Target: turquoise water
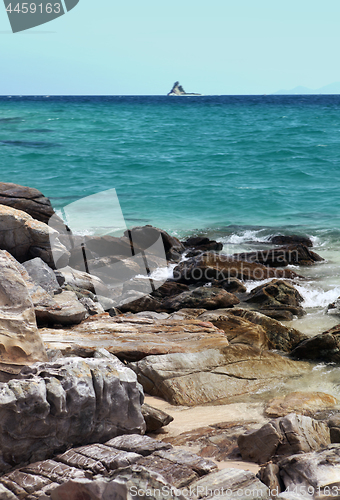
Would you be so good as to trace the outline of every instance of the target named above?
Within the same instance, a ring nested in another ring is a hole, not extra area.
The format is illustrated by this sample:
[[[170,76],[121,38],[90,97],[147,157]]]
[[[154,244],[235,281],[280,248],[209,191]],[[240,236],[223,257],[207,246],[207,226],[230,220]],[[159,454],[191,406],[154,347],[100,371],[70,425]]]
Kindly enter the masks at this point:
[[[340,96],[230,96],[174,98],[149,97],[4,97],[0,98],[0,158],[1,180],[36,187],[49,197],[57,209],[79,198],[110,188],[116,189],[126,221],[130,226],[148,223],[162,227],[180,235],[202,232],[225,235],[235,232],[240,234],[248,228],[268,228],[268,234],[279,227],[284,230],[317,235],[326,234],[337,241],[340,218]]]

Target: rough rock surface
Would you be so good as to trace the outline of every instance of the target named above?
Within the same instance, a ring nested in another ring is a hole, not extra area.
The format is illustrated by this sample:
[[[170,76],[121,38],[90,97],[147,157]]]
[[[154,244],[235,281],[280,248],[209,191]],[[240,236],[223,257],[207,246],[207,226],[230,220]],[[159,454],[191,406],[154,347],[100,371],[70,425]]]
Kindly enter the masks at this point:
[[[292,413],[288,415],[271,421],[260,428],[259,430],[241,435],[238,439],[238,445],[243,459],[256,462],[262,464],[275,457],[286,456],[301,452],[305,453],[316,450],[319,450],[330,444],[330,434],[328,426],[324,423],[313,419],[309,417]]]
[[[145,250],[152,246],[157,240],[161,236],[164,246],[166,256],[168,260],[179,260],[180,256],[185,250],[184,246],[177,238],[170,235],[165,231],[161,229],[154,227],[150,225],[140,226],[135,227],[130,230],[126,231],[124,234],[125,237],[129,237],[133,242],[138,247]]]
[[[340,325],[338,325],[323,333],[307,339],[302,342],[291,352],[291,356],[295,358],[310,360],[316,360],[339,363],[340,361]]]
[[[290,270],[282,270],[269,268],[261,264],[248,262],[231,258],[227,256],[217,254],[210,252],[197,257],[194,257],[182,262],[175,268],[173,273],[175,280],[187,284],[201,282],[209,282],[213,280],[222,281],[226,279],[235,278],[242,280],[261,280],[269,278],[273,278],[282,279],[287,278],[292,279],[298,277],[296,273]]]
[[[146,432],[154,432],[167,425],[174,420],[173,417],[162,411],[158,409],[154,408],[146,403],[144,403],[141,409],[146,425]]]
[[[282,397],[277,397],[268,402],[264,413],[269,417],[273,418],[280,417],[287,415],[290,413],[296,413],[311,416],[317,411],[333,408],[338,402],[336,398],[328,394],[320,392],[294,392]]]
[[[173,352],[196,352],[215,347],[224,347],[228,345],[228,340],[224,332],[209,323],[193,319],[185,320],[176,319],[156,320],[136,315],[111,317],[107,314],[90,317],[79,325],[67,329],[51,329],[47,328],[40,330],[43,340],[48,348],[59,349],[65,354],[77,353],[77,350],[81,349],[90,353],[99,347],[103,347],[120,358],[128,361],[139,360],[151,354],[167,354]]]
[[[300,265],[304,266],[313,264],[324,260],[321,256],[310,250],[304,244],[293,244],[274,249],[243,253],[235,254],[234,257],[242,260],[246,260],[250,262],[257,262],[272,267],[283,267],[289,265]]]
[[[176,311],[185,308],[196,308],[215,309],[227,307],[232,307],[241,301],[234,295],[220,288],[212,287],[202,287],[199,287],[191,291],[187,291],[173,297],[166,299],[162,304],[163,310],[170,311]]]
[[[89,443],[106,440],[123,433],[144,433],[145,424],[141,411],[141,405],[143,401],[143,392],[137,383],[135,374],[118,360],[113,357],[98,359],[67,358],[59,359],[54,362],[39,363],[23,368],[17,379],[13,379],[7,383],[0,383],[0,451],[0,472],[28,461],[39,460],[50,456],[57,451],[76,444]]]
[[[33,258],[39,257],[51,267],[66,265],[70,255],[65,246],[60,242],[58,233],[47,225],[34,219],[25,212],[6,206],[0,204],[0,230],[1,248],[12,254],[20,263]],[[52,241],[54,250],[52,255],[50,238]]]
[[[60,286],[52,269],[41,259],[37,257],[37,258],[24,262],[23,265],[31,278],[36,284],[40,286],[45,290],[52,295],[56,293],[62,292]]]
[[[69,266],[57,269],[58,275],[63,277],[64,281],[64,285],[69,285],[80,289],[84,289],[97,294],[101,294],[105,295],[109,293],[107,286],[103,283],[101,279],[96,276],[89,274],[85,272],[74,269]]]
[[[137,374],[140,382],[148,394],[161,397],[174,405],[197,405],[211,402],[223,404],[230,401],[233,397],[252,393],[260,389],[264,390],[270,388],[276,383],[290,377],[310,370],[309,365],[301,363],[291,364],[289,360],[271,352],[266,352],[247,345],[235,344],[219,349],[211,349],[198,352],[169,354],[160,356],[150,356],[129,365]]]
[[[339,497],[340,487],[340,443],[327,446],[325,450],[289,456],[278,463],[284,485],[292,491],[297,485],[297,490],[301,492],[310,488],[313,500],[330,500]]]
[[[77,298],[76,294],[71,291],[63,291],[63,292],[55,296],[51,305],[39,305],[35,307],[35,310],[40,323],[45,324],[51,324],[72,325],[77,324],[84,320],[87,316],[87,309]]]
[[[8,206],[25,212],[37,220],[47,224],[52,215],[56,216],[49,199],[44,196],[41,192],[34,188],[19,185],[11,183],[0,182],[0,204]]]
[[[191,237],[186,240],[182,242],[185,247],[191,249],[195,249],[199,250],[203,252],[210,251],[221,251],[223,248],[223,244],[214,240],[210,240],[209,238],[205,237]]]
[[[302,244],[306,246],[307,247],[313,247],[313,244],[311,239],[307,237],[303,236],[295,235],[276,235],[276,236],[271,237],[270,242],[276,245],[283,245],[298,244]]]
[[[45,349],[40,335],[37,328],[34,309],[26,284],[21,275],[21,271],[20,266],[11,255],[4,251],[0,251],[0,274],[1,278],[0,283],[0,370],[9,373],[14,373],[20,370],[23,365],[29,364],[39,361],[43,361],[47,360]]]

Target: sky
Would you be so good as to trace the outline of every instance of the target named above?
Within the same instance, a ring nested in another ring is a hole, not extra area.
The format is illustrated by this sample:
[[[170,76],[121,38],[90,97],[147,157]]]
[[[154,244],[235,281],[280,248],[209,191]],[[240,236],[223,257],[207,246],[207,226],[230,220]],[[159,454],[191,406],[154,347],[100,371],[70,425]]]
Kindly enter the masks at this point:
[[[0,4],[0,54],[1,66],[0,95],[163,95],[169,92],[174,82],[178,79],[186,91],[207,94],[269,94],[281,89],[290,89],[300,85],[315,89],[334,82],[340,82],[340,68],[338,61],[340,42],[340,2],[336,0],[325,0],[321,2],[301,0],[210,0],[209,4],[200,0],[185,0],[174,2],[159,0],[80,0],[77,6],[65,15],[46,24],[20,33],[12,33],[4,5]]]

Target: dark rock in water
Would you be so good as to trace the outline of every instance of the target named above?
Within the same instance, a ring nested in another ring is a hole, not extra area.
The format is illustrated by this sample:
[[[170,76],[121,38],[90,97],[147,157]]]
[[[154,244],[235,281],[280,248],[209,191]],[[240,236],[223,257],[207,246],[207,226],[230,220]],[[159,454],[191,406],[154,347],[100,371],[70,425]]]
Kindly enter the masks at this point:
[[[286,281],[275,279],[268,283],[266,283],[255,288],[251,291],[245,301],[258,306],[262,313],[262,309],[268,311],[278,309],[279,311],[287,309],[287,310],[297,314],[299,316],[303,315],[303,309],[299,306],[303,302],[303,298],[292,284]]]
[[[200,287],[190,291],[184,292],[174,297],[170,297],[162,302],[163,310],[170,311],[175,311],[184,308],[194,308],[215,309],[227,307],[233,307],[233,305],[237,304],[241,301],[235,296],[220,288],[210,287]]]
[[[338,325],[323,333],[307,339],[302,342],[291,352],[291,356],[299,359],[314,360],[318,360],[326,362],[331,362],[340,363],[340,325]]]
[[[140,387],[137,383],[135,374],[117,359],[112,356],[108,358],[88,359],[74,358],[57,359],[55,362],[37,363],[29,367],[25,367],[17,377],[9,382],[0,384],[0,436],[1,442],[0,471],[4,472],[10,468],[26,462],[46,458],[53,455],[58,450],[62,450],[73,445],[103,441],[123,433],[144,433],[145,424],[141,411],[143,396]]]
[[[267,267],[261,264],[234,259],[230,257],[211,252],[195,257],[193,257],[180,263],[174,270],[174,279],[182,283],[190,284],[194,284],[198,282],[210,282],[214,280],[222,281],[227,279],[234,278],[242,280],[263,280],[269,278],[274,278],[281,279],[286,278],[291,279],[299,277],[296,273],[290,270],[281,270]]]
[[[318,499],[330,500],[339,496],[340,482],[340,444],[332,444],[327,446],[324,450],[307,453],[293,455],[283,459],[278,464],[280,468],[280,474],[286,489],[304,492],[309,490],[314,493],[313,498]],[[307,498],[304,494],[303,498]]]
[[[179,83],[180,82],[176,81],[173,86],[171,90],[167,95],[170,96],[199,96],[202,94],[194,93],[187,93]]]
[[[153,296],[161,299],[169,297],[173,297],[185,292],[189,291],[189,287],[187,285],[171,281],[166,281],[166,282],[154,291],[151,295]]]
[[[300,244],[304,245],[308,247],[312,247],[314,245],[313,244],[310,238],[297,235],[276,235],[278,236],[273,236],[270,240],[270,242],[276,245],[289,245]]]
[[[214,240],[210,240],[209,238],[205,237],[191,237],[184,241],[183,240],[183,245],[188,248],[200,250],[203,252],[210,251],[221,251],[223,248],[223,244]]]
[[[51,268],[43,261],[39,257],[25,262],[24,261],[23,265],[32,279],[35,283],[43,288],[52,295],[57,292],[61,292],[61,289],[55,274]]]
[[[149,405],[145,403],[142,406],[142,414],[146,423],[146,432],[153,432],[167,425],[174,420],[173,417],[164,412]]]
[[[135,227],[127,231],[123,234],[128,238],[130,238],[134,245],[138,247],[143,250],[146,250],[156,243],[160,236],[161,236],[163,242],[166,255],[168,260],[172,260],[168,258],[173,251],[177,252],[178,254],[182,254],[185,250],[184,245],[176,238],[170,235],[165,231],[161,229],[154,227],[150,225],[142,226]]]
[[[262,464],[275,457],[286,456],[301,452],[306,453],[316,450],[319,450],[330,444],[330,435],[328,426],[324,422],[317,421],[308,417],[291,413],[291,414],[271,421],[260,428],[259,430],[241,435],[238,439],[238,445],[243,459],[256,462]]]
[[[317,262],[323,261],[324,259],[314,252],[310,250],[305,245],[300,244],[296,245],[291,245],[269,250],[264,250],[252,252],[235,254],[233,256],[234,258],[251,262],[257,262],[270,267],[284,267],[288,265],[303,265],[301,266],[311,265]]]
[[[285,307],[287,306],[268,306],[260,309],[262,314],[267,316],[278,321],[290,321],[294,319],[294,315],[300,317],[304,314],[303,308],[298,308],[291,306]]]
[[[230,279],[223,280],[219,282],[219,285],[224,289],[230,293],[242,293],[246,292],[247,288],[246,287],[241,281],[236,278],[228,278]]]
[[[334,302],[328,305],[327,309],[327,313],[329,314],[336,315],[340,316],[340,297],[338,297]]]
[[[37,220],[48,224],[49,220],[52,215],[57,218],[51,204],[50,200],[44,196],[41,192],[36,189],[11,183],[0,182],[0,204],[8,206],[25,212]],[[63,223],[60,218],[60,223]]]

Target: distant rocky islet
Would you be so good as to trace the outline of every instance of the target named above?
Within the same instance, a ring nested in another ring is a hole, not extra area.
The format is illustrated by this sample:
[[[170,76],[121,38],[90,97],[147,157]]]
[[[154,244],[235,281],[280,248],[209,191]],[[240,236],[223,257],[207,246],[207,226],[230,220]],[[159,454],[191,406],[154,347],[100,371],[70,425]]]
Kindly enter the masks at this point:
[[[302,279],[304,266],[317,266],[323,259],[311,250],[312,242],[307,238],[282,235],[271,243],[272,249],[224,256],[220,242],[204,237],[194,237],[181,241],[156,227],[142,226],[131,229],[141,238],[152,235],[162,238],[168,262],[174,269],[172,277],[149,293],[136,267],[129,267],[127,256],[128,238],[105,237],[100,248],[106,248],[106,255],[98,255],[98,236],[89,245],[93,261],[106,259],[130,270],[131,277],[119,290],[119,296],[99,277],[81,270],[81,256],[77,248],[69,247],[61,232],[54,230],[53,237],[56,252],[52,252],[50,244],[51,229],[45,224],[54,212],[49,200],[36,190],[12,184],[0,183],[1,277],[0,334],[0,443],[0,499],[70,499],[129,498],[133,487],[142,490],[146,483],[155,491],[160,488],[191,488],[200,499],[205,488],[223,488],[229,492],[227,498],[249,498],[248,490],[262,491],[262,498],[294,498],[288,493],[296,486],[300,499],[304,489],[317,487],[325,499],[330,488],[340,488],[340,417],[337,399],[326,393],[295,391],[283,397],[273,394],[271,401],[265,395],[291,381],[309,375],[316,362],[339,363],[339,325],[313,338],[281,322],[304,314],[303,300],[296,286]],[[266,423],[247,422],[222,423],[168,440],[159,430],[171,422],[171,417],[143,403],[145,393],[159,397],[174,405],[197,406],[251,401],[255,394],[264,405]],[[217,470],[218,459],[245,459],[245,469]],[[246,461],[252,461],[262,466],[258,476],[247,470]],[[180,448],[190,443],[195,444],[196,455]],[[248,293],[246,286],[250,279],[259,285]],[[139,498],[160,498],[158,494],[144,492]],[[329,305],[329,311],[337,315],[338,301]],[[167,498],[180,498],[172,492]]]

